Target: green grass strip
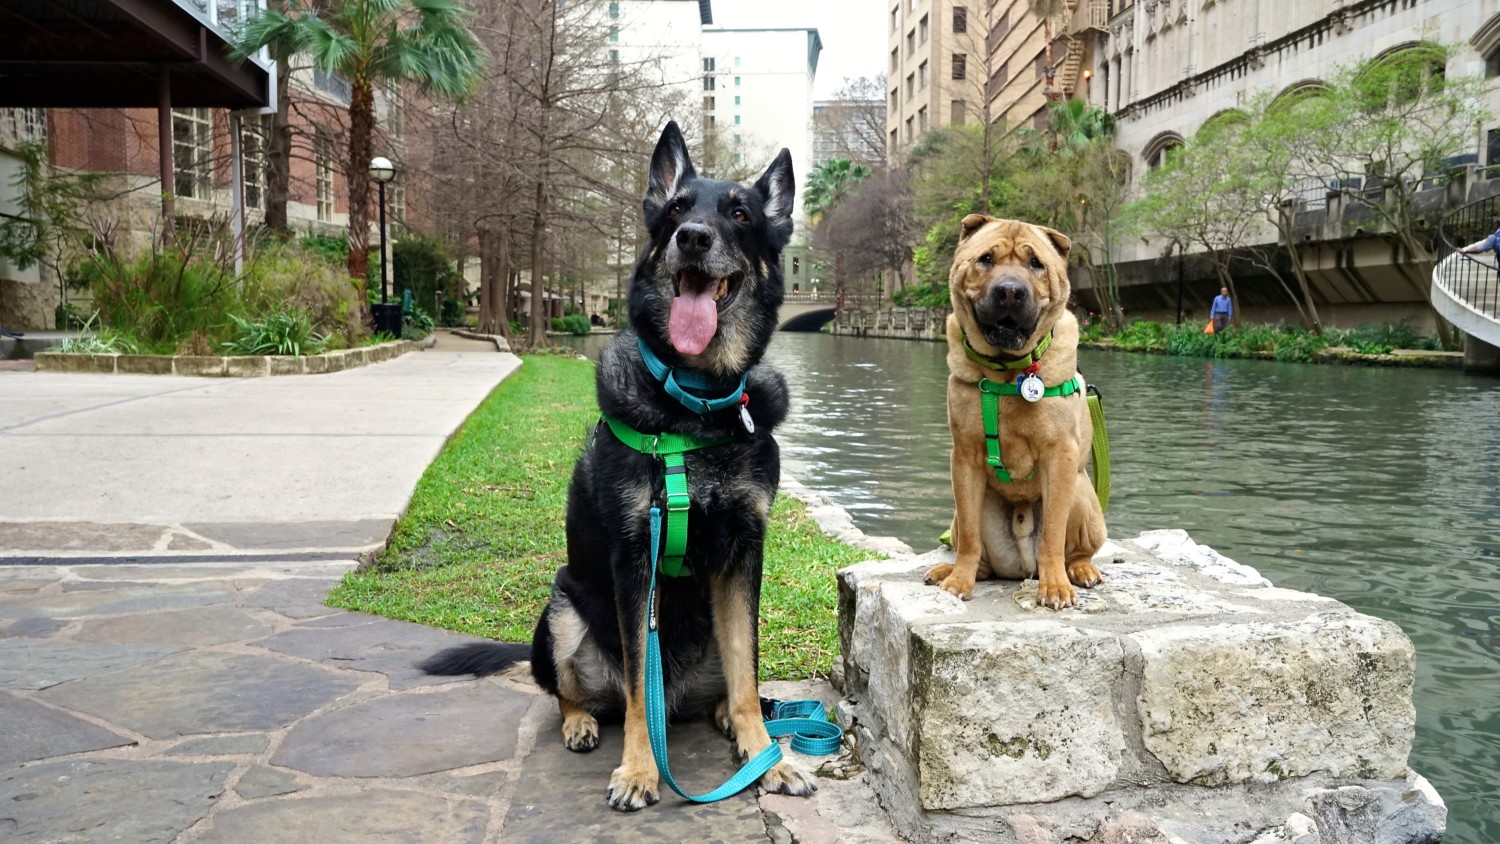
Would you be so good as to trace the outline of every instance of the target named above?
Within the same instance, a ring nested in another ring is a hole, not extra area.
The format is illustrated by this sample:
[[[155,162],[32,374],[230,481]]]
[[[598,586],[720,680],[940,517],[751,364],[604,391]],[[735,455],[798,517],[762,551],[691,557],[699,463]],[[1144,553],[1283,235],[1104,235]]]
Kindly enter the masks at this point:
[[[532,356],[475,411],[424,474],[386,552],[370,571],[348,574],[327,600],[330,605],[514,642],[530,640],[539,613],[549,595],[553,574],[566,560],[564,521],[567,489],[573,466],[598,418],[592,363],[562,356]],[[838,652],[836,569],[876,556],[827,539],[797,501],[779,495],[770,515],[761,606],[761,679],[793,679],[827,675]]]

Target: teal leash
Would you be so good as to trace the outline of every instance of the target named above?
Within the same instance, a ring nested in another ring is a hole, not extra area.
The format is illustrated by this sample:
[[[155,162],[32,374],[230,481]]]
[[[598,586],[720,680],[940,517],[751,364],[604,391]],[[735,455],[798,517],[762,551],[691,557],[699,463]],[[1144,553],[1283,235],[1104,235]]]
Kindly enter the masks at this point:
[[[696,803],[710,803],[727,798],[753,784],[783,758],[777,737],[792,735],[792,749],[809,754],[829,754],[840,748],[842,729],[827,721],[821,702],[814,700],[781,701],[776,704],[766,727],[773,740],[763,751],[748,761],[723,785],[705,794],[694,796],[683,791],[670,772],[666,739],[666,709],[659,639],[656,594],[657,559],[661,536],[661,510],[653,506],[650,511],[651,575],[647,605],[649,615],[645,662],[645,702],[649,741],[658,770],[669,787],[681,797]]]

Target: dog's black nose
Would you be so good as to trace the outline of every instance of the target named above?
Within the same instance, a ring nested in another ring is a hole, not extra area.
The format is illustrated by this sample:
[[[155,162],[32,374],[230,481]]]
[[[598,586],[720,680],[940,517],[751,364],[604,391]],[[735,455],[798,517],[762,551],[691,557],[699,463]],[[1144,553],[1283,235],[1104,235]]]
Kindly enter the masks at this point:
[[[700,256],[708,251],[712,244],[712,233],[707,226],[695,223],[686,223],[677,230],[675,237],[678,248],[688,256]]]
[[[1009,309],[1019,307],[1025,304],[1028,295],[1028,291],[1025,285],[1015,282],[1003,282],[991,288],[990,294],[996,307]]]

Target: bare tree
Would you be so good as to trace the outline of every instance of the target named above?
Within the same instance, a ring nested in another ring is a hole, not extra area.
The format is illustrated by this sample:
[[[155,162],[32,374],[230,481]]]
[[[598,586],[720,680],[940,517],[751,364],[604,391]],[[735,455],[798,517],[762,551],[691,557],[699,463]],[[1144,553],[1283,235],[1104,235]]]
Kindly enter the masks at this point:
[[[883,74],[869,77],[846,77],[830,103],[814,112],[814,135],[824,141],[829,157],[843,158],[875,167],[886,162],[885,105],[885,78]]]

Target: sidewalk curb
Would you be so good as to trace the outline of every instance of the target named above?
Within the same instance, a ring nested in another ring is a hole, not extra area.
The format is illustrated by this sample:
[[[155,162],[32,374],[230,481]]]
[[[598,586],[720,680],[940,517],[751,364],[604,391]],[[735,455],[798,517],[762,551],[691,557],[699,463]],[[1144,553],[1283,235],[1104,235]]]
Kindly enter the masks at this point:
[[[303,356],[212,356],[125,354],[90,354],[39,352],[34,356],[37,372],[67,372],[220,377],[255,377],[330,373],[386,361],[424,347],[424,341],[401,340],[376,345]]]

